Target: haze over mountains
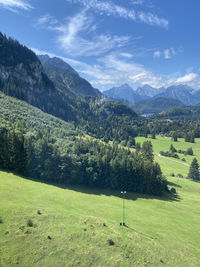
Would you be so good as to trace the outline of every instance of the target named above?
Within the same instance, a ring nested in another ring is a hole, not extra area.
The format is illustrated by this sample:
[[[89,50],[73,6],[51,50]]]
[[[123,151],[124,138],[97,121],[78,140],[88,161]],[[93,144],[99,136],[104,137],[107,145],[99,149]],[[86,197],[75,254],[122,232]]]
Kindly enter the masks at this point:
[[[142,100],[148,99],[151,98],[163,98],[179,100],[181,102],[185,105],[194,105],[200,102],[200,90],[196,91],[192,88],[186,85],[174,85],[167,88],[154,88],[148,85],[144,85],[143,87],[139,87],[135,90],[133,90],[128,84],[124,84],[121,86],[112,88],[103,92],[104,95],[120,100],[125,100],[133,104]]]

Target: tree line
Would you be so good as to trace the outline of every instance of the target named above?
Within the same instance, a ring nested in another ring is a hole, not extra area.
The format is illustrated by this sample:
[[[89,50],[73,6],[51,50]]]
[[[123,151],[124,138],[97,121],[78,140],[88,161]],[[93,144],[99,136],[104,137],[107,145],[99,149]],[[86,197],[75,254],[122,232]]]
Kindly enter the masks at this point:
[[[145,193],[155,195],[160,195],[167,190],[167,184],[166,180],[163,176],[159,165],[154,163],[153,152],[151,142],[147,141],[141,146],[137,146],[136,153],[132,152],[127,148],[123,148],[115,144],[110,145],[94,139],[75,136],[61,139],[63,148],[61,149],[55,137],[42,130],[33,134],[25,132],[23,128],[16,128],[16,126],[11,129],[6,128],[2,126],[0,129],[0,168],[12,171],[30,178],[34,178],[43,181],[53,183],[71,185],[83,185],[87,186],[120,190],[127,190],[130,192]]]

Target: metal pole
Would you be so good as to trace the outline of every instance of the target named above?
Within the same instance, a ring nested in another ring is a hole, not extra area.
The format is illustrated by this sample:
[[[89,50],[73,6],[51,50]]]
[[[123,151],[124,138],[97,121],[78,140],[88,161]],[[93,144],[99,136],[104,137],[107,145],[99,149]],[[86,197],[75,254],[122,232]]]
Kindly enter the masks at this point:
[[[123,225],[125,225],[125,197],[124,199],[125,194],[123,194]]]
[[[120,222],[120,225],[125,226],[125,197],[126,191],[121,191],[121,192],[123,195],[123,220],[121,224]]]

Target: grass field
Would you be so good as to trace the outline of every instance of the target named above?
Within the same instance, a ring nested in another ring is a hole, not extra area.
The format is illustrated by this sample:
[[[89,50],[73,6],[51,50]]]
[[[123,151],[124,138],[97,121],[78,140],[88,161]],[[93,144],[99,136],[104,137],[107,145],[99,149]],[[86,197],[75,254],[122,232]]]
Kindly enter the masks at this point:
[[[174,199],[165,197],[159,198],[135,194],[127,194],[126,207],[126,222],[128,227],[120,227],[119,223],[122,218],[122,201],[118,192],[97,190],[89,191],[85,188],[74,187],[66,189],[21,178],[10,173],[0,172],[0,214],[2,222],[0,226],[0,267],[16,266],[125,266],[200,266],[200,241],[199,237],[200,231],[200,184],[184,179],[168,178],[178,192],[178,196]],[[26,226],[28,219],[32,220],[33,227]],[[109,245],[109,238],[113,241],[114,245]],[[39,209],[41,214],[36,213]]]
[[[155,161],[159,163],[161,167],[163,172],[166,176],[170,176],[171,173],[177,174],[181,174],[185,177],[187,177],[189,170],[189,166],[195,156],[200,164],[200,138],[195,138],[195,143],[190,143],[186,142],[185,143],[183,138],[178,138],[178,142],[173,142],[170,137],[164,137],[156,136],[156,139],[146,138],[142,137],[138,137],[136,138],[136,142],[140,142],[141,144],[145,141],[148,140],[152,142],[154,152],[155,156]],[[175,158],[167,157],[160,157],[159,154],[160,151],[168,151],[170,147],[171,143],[178,150],[186,150],[191,147],[193,149],[194,155],[194,156],[185,155],[177,153],[179,155],[180,159],[173,159]],[[181,159],[185,158],[186,161],[184,163]]]

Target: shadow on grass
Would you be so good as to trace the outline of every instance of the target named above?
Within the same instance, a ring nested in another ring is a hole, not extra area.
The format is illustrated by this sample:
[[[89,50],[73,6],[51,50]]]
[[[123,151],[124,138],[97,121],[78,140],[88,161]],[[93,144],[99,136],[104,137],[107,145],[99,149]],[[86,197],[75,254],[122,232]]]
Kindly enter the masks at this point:
[[[71,186],[61,186],[62,188],[71,190],[82,193],[89,194],[101,195],[108,196],[114,196],[120,198],[122,198],[122,195],[120,190],[112,190],[106,189],[94,188],[83,186],[73,186],[69,185]],[[165,192],[162,196],[159,196],[144,194],[132,192],[128,192],[128,190],[125,196],[125,199],[129,200],[146,199],[157,199],[163,201],[179,201],[181,200],[179,196],[177,194],[173,194],[169,192]]]
[[[143,233],[134,228],[131,227],[125,224],[125,225],[121,227],[124,227],[137,233],[145,237],[146,238],[153,240],[158,239],[155,237],[153,237],[149,235]]]
[[[169,182],[168,180],[168,185],[173,186],[180,188],[182,188],[182,186],[176,183],[173,182]]]
[[[18,176],[24,179],[30,180],[35,182],[42,183],[58,187],[64,189],[66,189],[85,194],[96,195],[112,196],[120,198],[122,198],[121,190],[114,190],[101,188],[89,187],[88,186],[72,185],[60,184],[52,182],[37,179],[23,176],[12,172],[0,169],[0,170],[4,172],[13,174]],[[129,200],[146,199],[157,199],[163,201],[179,201],[181,200],[178,194],[174,194],[166,191],[162,196],[160,196],[145,194],[132,192],[128,192],[128,189],[127,192],[125,196],[125,199]],[[171,183],[174,185],[176,184]]]

